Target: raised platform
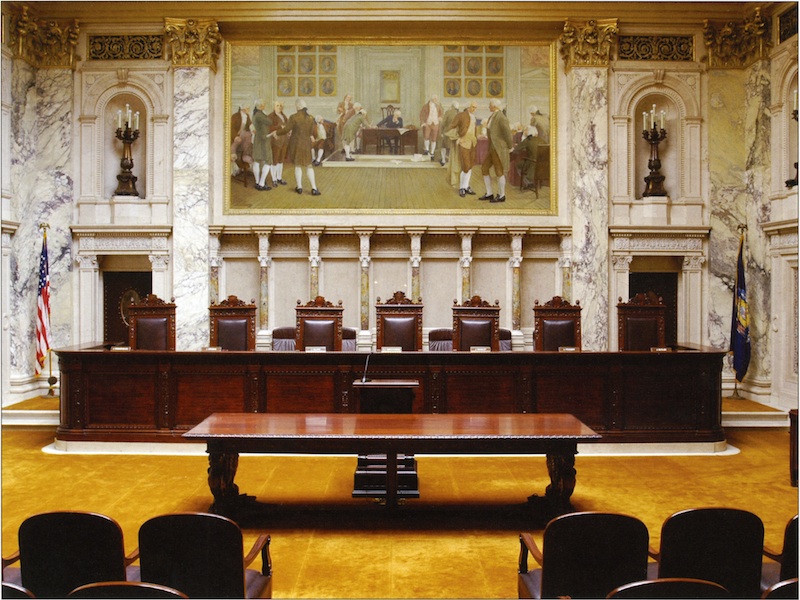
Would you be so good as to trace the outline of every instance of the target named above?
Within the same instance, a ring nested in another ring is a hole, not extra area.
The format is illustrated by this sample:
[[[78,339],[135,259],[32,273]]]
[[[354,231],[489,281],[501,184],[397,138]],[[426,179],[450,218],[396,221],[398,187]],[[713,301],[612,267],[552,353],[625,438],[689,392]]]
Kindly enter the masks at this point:
[[[416,168],[439,169],[444,171],[444,167],[438,162],[432,161],[430,156],[426,156],[421,154],[405,155],[393,155],[353,154],[354,161],[346,161],[343,151],[338,151],[327,158],[323,160],[324,167],[343,168]]]

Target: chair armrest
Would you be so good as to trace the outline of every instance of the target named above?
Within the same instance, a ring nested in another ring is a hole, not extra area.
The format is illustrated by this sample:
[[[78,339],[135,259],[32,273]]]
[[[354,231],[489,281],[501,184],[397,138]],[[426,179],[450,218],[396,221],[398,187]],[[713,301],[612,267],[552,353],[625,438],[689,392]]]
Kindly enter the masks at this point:
[[[660,552],[651,546],[649,547],[648,548],[648,555],[652,558],[653,558],[657,561],[661,560],[660,559]]]
[[[271,540],[270,536],[267,534],[261,534],[257,539],[248,554],[245,556],[244,561],[245,567],[251,564],[260,553],[262,558],[262,567],[261,571],[263,575],[268,576],[272,575],[272,570],[271,559],[269,551],[269,547]]]
[[[780,553],[766,546],[764,546],[762,551],[763,555],[777,562],[781,562],[783,558],[783,554],[781,551]]]
[[[126,567],[129,566],[139,558],[139,548],[137,547],[132,553],[126,556],[124,561]]]
[[[11,555],[7,557],[2,557],[2,568],[4,569],[8,566],[16,562],[20,559],[20,554],[18,549]]]
[[[523,574],[528,572],[527,558],[528,552],[541,567],[543,560],[543,556],[542,552],[538,547],[534,539],[530,533],[521,533],[519,537],[520,541],[519,568],[518,573]]]

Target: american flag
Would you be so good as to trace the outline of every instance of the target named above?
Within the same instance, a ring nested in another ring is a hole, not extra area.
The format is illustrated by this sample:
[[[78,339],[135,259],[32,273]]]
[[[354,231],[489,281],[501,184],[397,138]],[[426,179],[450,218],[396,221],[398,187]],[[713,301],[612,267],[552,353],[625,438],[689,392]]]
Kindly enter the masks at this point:
[[[41,255],[39,265],[39,273],[37,303],[36,338],[36,374],[40,373],[44,365],[48,351],[51,346],[50,313],[50,285],[49,264],[47,248],[46,230],[44,230]]]

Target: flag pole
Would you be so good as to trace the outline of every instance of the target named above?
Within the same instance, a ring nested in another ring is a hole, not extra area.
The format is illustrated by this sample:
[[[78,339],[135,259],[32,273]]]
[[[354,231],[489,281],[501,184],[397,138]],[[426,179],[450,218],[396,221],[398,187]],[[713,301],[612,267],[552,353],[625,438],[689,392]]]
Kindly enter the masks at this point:
[[[48,346],[46,354],[48,358],[49,367],[48,386],[49,384],[48,396],[55,396],[54,390],[55,386],[58,380],[53,374],[52,359],[52,349]],[[48,222],[41,222],[38,226],[39,230],[43,232],[44,241],[46,241],[47,230],[51,227]]]
[[[739,223],[737,226],[737,231],[740,236],[740,250],[741,250],[745,240],[748,227],[746,223]],[[734,372],[734,389],[732,394],[730,397],[733,399],[742,399],[742,397],[738,391],[738,381],[735,368],[731,365]],[[738,266],[737,268],[737,280],[734,289],[734,299],[738,291]],[[733,353],[731,353],[731,363],[733,363]]]

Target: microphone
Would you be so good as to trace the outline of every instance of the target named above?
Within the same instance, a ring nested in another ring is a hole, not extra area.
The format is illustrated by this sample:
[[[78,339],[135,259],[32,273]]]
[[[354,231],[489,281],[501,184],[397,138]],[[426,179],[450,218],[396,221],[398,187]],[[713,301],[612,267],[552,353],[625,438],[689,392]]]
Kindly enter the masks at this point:
[[[365,362],[365,366],[362,378],[362,383],[367,382],[367,371],[371,354],[371,352],[370,352],[367,357]]]

